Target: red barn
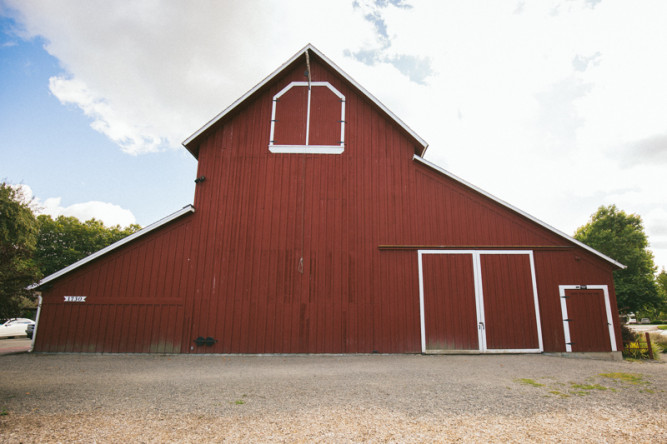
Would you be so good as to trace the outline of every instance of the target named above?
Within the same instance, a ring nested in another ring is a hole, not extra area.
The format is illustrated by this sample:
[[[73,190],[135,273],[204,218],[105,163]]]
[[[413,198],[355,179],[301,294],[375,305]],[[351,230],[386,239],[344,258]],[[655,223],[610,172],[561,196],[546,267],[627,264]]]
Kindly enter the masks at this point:
[[[423,159],[427,144],[401,120],[310,44],[184,142],[185,148],[199,161],[194,204],[42,280],[37,286],[43,296],[34,350],[43,352],[218,353],[400,353],[611,352],[619,350],[621,342],[612,271],[624,266]]]

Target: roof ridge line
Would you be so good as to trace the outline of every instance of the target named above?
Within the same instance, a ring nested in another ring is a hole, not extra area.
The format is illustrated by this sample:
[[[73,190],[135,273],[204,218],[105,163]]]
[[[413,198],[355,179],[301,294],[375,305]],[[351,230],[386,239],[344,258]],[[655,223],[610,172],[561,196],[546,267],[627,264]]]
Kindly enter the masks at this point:
[[[376,105],[396,123],[423,147],[422,155],[428,147],[428,143],[423,139],[379,100],[356,81],[314,46],[309,43],[282,64],[279,67],[236,100],[230,105],[211,119],[186,139],[181,144],[192,153],[188,146],[190,144],[202,135],[219,121],[256,92],[272,80],[288,66],[309,50],[311,51],[326,63],[330,67]]]

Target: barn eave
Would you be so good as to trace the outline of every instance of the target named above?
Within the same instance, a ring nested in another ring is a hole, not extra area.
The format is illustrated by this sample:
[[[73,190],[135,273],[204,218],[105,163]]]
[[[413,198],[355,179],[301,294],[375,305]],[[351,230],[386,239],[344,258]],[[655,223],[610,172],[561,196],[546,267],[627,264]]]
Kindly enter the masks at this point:
[[[593,254],[607,262],[617,269],[623,269],[627,268],[625,265],[611,258],[544,222],[527,213],[468,182],[446,170],[435,164],[426,160],[418,155],[414,155],[413,160],[418,162],[447,177],[458,182],[480,194],[490,199],[500,205],[516,213],[537,224],[568,241],[585,250]]]
[[[254,94],[268,84],[308,51],[314,54],[355,88],[380,109],[412,138],[416,144],[415,150],[416,154],[423,156],[428,147],[428,143],[424,140],[399,118],[375,97],[316,48],[312,44],[308,44],[273,72],[238,99],[185,140],[182,144],[195,158],[198,158],[198,147],[199,143],[213,127],[229,115],[244,102]]]
[[[94,260],[136,240],[141,237],[183,216],[194,212],[195,208],[191,205],[187,205],[181,209],[175,212],[110,245],[72,264],[44,278],[37,283],[33,284],[27,288],[30,290],[39,290],[42,286],[63,276]]]

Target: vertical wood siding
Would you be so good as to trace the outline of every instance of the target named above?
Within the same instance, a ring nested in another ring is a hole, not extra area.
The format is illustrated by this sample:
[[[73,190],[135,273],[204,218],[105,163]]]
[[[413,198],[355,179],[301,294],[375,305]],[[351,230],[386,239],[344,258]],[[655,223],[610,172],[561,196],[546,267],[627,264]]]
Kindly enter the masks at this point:
[[[43,303],[35,346],[35,351],[54,352],[111,352],[164,353],[181,351],[184,320],[185,288],[180,283],[180,276],[186,273],[189,266],[187,247],[191,240],[190,215],[181,220],[173,222],[158,232],[151,233],[131,244],[121,248],[57,281],[53,288],[43,293]],[[86,302],[64,302],[64,296],[86,296]]]
[[[424,281],[424,301],[426,350],[479,350],[477,315],[472,255],[466,254],[434,254],[422,256]]]
[[[560,307],[559,285],[607,285],[609,289],[616,340],[616,344],[622,344],[620,333],[620,325],[612,275],[609,269],[601,264],[598,260],[580,250],[571,251],[539,251],[535,253],[535,261],[543,336],[545,351],[565,352],[565,345],[563,327],[563,320]]]
[[[319,86],[311,89],[310,130],[309,145],[339,145],[341,132],[341,99],[326,87]]]
[[[530,265],[528,255],[520,255],[495,254],[481,256],[481,260],[487,349],[539,349],[539,342]]]
[[[572,249],[535,251],[535,264],[545,351],[565,350],[557,285],[584,283],[608,285],[615,305],[610,267],[560,237],[412,159],[419,148],[415,141],[349,84],[312,55],[311,80],[329,82],[346,97],[345,151],[339,155],[272,154],[268,151],[273,96],[292,81],[304,81],[305,60],[295,63],[216,126],[198,147],[198,174],[207,180],[197,185],[192,215],[60,279],[46,295],[37,341],[38,351],[175,351],[201,353],[318,353],[421,352],[417,251],[413,250],[379,250],[379,245],[523,246],[548,245]],[[305,123],[298,108],[303,106],[305,88],[294,88],[278,102],[275,144],[298,144],[305,136]],[[522,319],[530,315],[525,276],[511,274],[524,263],[495,263],[491,258],[485,263],[493,285],[517,287],[516,299],[489,301],[488,313],[507,303]],[[330,144],[336,128],[323,123],[340,116],[340,101],[324,87],[314,88],[312,143]],[[521,329],[530,330],[531,325],[512,326],[512,319],[490,317],[491,327],[497,330],[498,347],[514,346]],[[460,259],[429,258],[427,266],[444,270],[430,285],[454,292],[448,273],[466,265],[454,263]],[[57,302],[67,295],[87,294],[91,303],[79,306]],[[213,346],[195,346],[193,340],[200,336],[218,340]],[[453,347],[474,347],[467,332]],[[447,313],[448,309],[429,300],[429,311]],[[519,345],[534,346],[535,336],[527,333]]]
[[[293,87],[280,97],[276,104],[276,111],[274,133],[274,143],[278,145],[288,145],[305,144],[306,138],[307,114],[308,89],[304,87]]]
[[[609,334],[607,314],[605,308],[604,295],[602,290],[566,290],[568,318],[572,350],[573,352],[611,351],[611,343]]]

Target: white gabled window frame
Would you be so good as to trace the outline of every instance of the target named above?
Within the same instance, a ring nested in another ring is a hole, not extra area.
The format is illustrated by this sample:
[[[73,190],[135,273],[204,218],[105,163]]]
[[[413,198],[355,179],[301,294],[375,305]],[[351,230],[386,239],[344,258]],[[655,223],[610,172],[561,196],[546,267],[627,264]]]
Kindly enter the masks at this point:
[[[328,82],[301,82],[293,81],[279,92],[273,97],[270,132],[269,149],[270,153],[290,153],[313,154],[342,154],[344,150],[345,114],[345,96],[332,85]],[[340,99],[341,103],[341,114],[340,118],[341,128],[340,141],[339,145],[309,145],[310,116],[311,98],[311,87],[326,87]],[[280,97],[295,87],[308,87],[308,95],[306,123],[306,139],[304,145],[278,145],[274,144],[274,140],[277,103]]]

